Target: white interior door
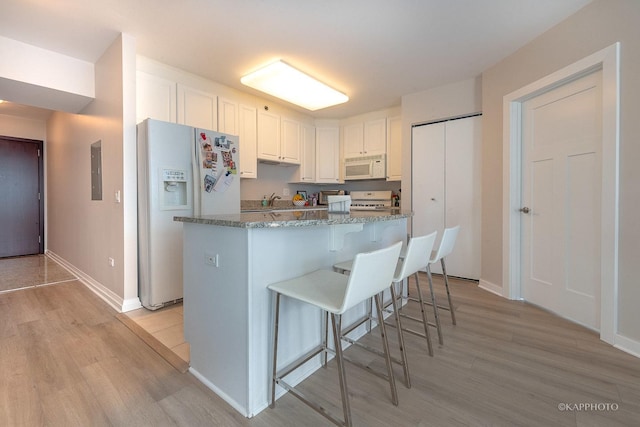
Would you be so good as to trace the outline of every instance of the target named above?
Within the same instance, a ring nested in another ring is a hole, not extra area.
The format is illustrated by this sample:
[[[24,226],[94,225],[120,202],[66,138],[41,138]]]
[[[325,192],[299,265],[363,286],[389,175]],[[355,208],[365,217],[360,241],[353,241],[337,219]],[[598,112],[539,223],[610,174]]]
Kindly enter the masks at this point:
[[[523,104],[522,191],[522,294],[525,300],[546,308],[562,316],[594,329],[600,329],[600,270],[601,152],[602,118],[601,72],[596,72],[536,97]]]

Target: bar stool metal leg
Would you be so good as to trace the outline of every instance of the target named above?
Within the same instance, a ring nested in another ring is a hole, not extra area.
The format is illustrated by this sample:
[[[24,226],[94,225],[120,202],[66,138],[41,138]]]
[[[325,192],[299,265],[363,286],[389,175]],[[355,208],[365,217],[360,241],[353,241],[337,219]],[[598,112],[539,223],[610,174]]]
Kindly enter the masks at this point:
[[[427,269],[427,274],[432,304],[434,312],[435,322],[438,335],[439,343],[441,345],[443,345],[443,337],[438,310],[438,307],[436,301],[435,293],[434,293],[432,276],[431,274],[430,267],[428,264]]]
[[[281,295],[279,293],[275,293],[275,300],[274,327],[274,338],[273,336],[274,344],[272,378],[271,402],[270,407],[273,409],[275,406],[275,392],[277,380],[277,358],[278,340],[279,318],[279,313],[280,299]]]
[[[428,318],[425,309],[424,304],[424,300],[422,290],[419,281],[418,275],[417,271],[414,275],[416,281],[416,285],[418,296],[418,300],[421,312],[425,334],[425,337],[427,341],[429,355],[432,356],[434,355],[432,343],[430,335]]]
[[[345,425],[350,426],[352,425],[351,414],[347,386],[342,348],[340,340],[341,322],[341,315],[336,315],[332,313],[331,316],[334,340],[336,361],[338,369],[339,378],[344,415]]]
[[[391,292],[392,308],[394,313],[395,321],[397,326],[396,328],[401,356],[403,369],[405,380],[405,384],[407,388],[411,388],[411,384],[410,380],[408,364],[404,339],[403,329],[401,321],[401,317],[398,310],[399,310],[397,302],[397,295],[394,282],[390,288]]]
[[[449,307],[449,310],[451,314],[452,322],[453,325],[456,325],[455,312],[450,293],[448,281],[448,276],[446,270],[445,262],[444,257],[440,259],[444,278],[445,287],[447,295]]]
[[[378,318],[382,320],[379,323],[379,327],[384,349],[385,356],[385,360],[387,368],[392,398],[392,402],[396,407],[398,404],[398,397],[392,365],[390,354],[389,346],[386,333],[385,322],[381,319],[383,319],[382,306],[381,300],[379,294],[376,294],[375,297],[376,306]]]

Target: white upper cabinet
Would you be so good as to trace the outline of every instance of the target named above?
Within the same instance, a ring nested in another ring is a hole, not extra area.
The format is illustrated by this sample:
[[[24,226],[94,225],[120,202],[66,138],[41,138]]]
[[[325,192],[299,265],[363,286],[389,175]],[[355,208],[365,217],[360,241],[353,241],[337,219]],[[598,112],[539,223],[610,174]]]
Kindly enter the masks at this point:
[[[302,124],[300,130],[301,134],[300,141],[301,159],[300,166],[292,182],[303,183],[312,183],[316,182],[316,141],[315,126],[307,125]]]
[[[343,147],[344,157],[347,158],[360,157],[364,155],[364,126],[362,122],[343,126]]]
[[[178,84],[177,89],[178,98],[177,107],[177,123],[199,128],[218,131],[217,120],[217,95],[191,88],[182,84]]]
[[[257,178],[257,113],[256,108],[240,104],[238,108],[238,128],[240,159],[239,169],[241,178]]]
[[[386,160],[386,179],[389,181],[400,181],[402,177],[402,120],[400,116],[387,118],[387,137]]]
[[[300,164],[301,151],[300,147],[301,129],[301,124],[294,120],[287,118],[281,118],[277,115],[266,111],[258,111],[258,159],[261,160],[281,163],[296,164]]]
[[[281,121],[281,161],[285,163],[300,164],[301,158],[301,124],[294,120],[282,116]]]
[[[368,156],[385,154],[386,150],[386,139],[387,135],[386,130],[386,118],[383,118],[375,120],[367,121],[364,124],[364,134],[363,155]]]
[[[348,158],[386,154],[386,118],[381,119],[355,123],[343,126],[343,154],[344,158]]]
[[[340,161],[339,154],[340,148],[339,131],[339,127],[320,127],[316,129],[316,183],[340,183],[340,172],[339,167]]]
[[[218,107],[217,111],[218,115],[218,131],[221,132],[233,135],[238,135],[239,130],[238,123],[238,104],[235,102],[226,98],[218,97]]]
[[[267,161],[280,162],[280,117],[267,111],[258,111],[257,116],[258,159]]]
[[[136,119],[138,123],[148,118],[176,123],[176,83],[172,81],[143,72],[137,70],[136,79]]]

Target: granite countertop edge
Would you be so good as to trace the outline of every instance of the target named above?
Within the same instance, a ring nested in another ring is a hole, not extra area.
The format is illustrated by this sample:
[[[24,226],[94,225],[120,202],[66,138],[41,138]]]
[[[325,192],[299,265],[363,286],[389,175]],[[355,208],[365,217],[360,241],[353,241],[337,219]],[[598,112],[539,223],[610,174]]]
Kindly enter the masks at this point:
[[[413,212],[396,209],[384,211],[361,211],[346,213],[329,213],[325,210],[301,210],[281,212],[276,211],[266,212],[256,212],[222,215],[189,217],[177,216],[173,220],[179,222],[240,228],[277,228],[348,224],[368,223],[394,220],[411,217]]]

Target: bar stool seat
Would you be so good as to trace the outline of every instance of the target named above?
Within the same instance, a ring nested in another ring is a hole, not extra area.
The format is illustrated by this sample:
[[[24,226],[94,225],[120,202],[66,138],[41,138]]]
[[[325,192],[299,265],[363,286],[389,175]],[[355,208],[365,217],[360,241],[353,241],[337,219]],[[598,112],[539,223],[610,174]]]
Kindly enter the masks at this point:
[[[274,332],[271,408],[275,407],[275,395],[276,385],[280,385],[300,400],[337,425],[351,426],[352,422],[341,341],[341,317],[346,311],[360,303],[374,297],[379,318],[382,318],[382,304],[379,294],[390,286],[403,242],[398,242],[389,247],[366,253],[357,254],[354,259],[352,274],[347,276],[328,270],[318,270],[302,276],[281,282],[270,284],[267,288],[275,293]],[[325,338],[319,347],[300,357],[286,368],[278,372],[277,362],[280,303],[282,295],[318,307],[331,317],[334,343],[334,350],[329,349]],[[335,354],[338,371],[343,409],[344,419],[340,420],[331,414],[321,405],[315,404],[283,379],[287,375],[317,355],[327,352]],[[393,404],[398,405],[398,397],[392,368],[384,322],[380,322],[380,331],[385,357],[388,379]]]

